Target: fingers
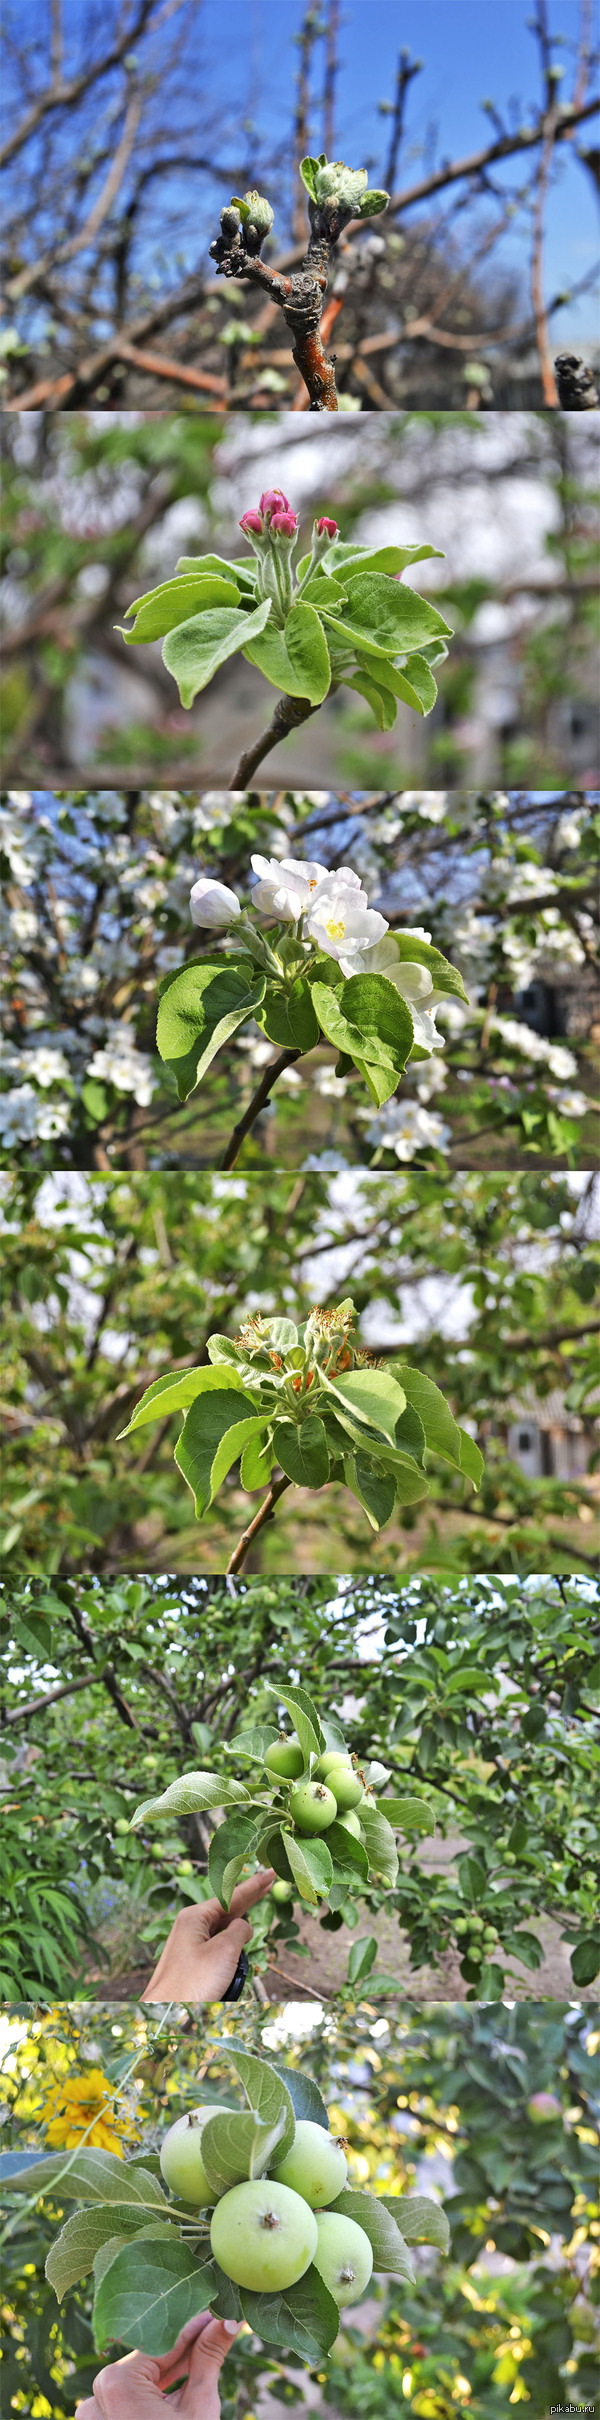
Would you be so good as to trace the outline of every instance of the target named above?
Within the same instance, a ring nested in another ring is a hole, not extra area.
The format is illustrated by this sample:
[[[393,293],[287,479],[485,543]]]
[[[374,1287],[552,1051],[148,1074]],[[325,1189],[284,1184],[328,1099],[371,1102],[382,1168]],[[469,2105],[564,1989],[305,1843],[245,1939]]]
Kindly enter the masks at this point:
[[[156,2365],[162,2392],[188,2374],[190,2354],[197,2339],[212,2323],[212,2315],[208,2309],[190,2319],[184,2326],[169,2353],[157,2359]]]
[[[191,2352],[188,2379],[181,2399],[181,2411],[186,2420],[220,2420],[219,2372],[238,2331],[234,2323],[211,2320]]]
[[[78,2420],[110,2420],[147,2420],[151,2420],[159,2400],[159,2364],[157,2360],[138,2352],[134,2352],[99,2372],[94,2382],[92,2400],[79,2407]]]
[[[275,1878],[275,1870],[270,1868],[261,1870],[249,1879],[239,1884],[232,1894],[230,1915],[236,1917],[244,1914],[267,1894]]]

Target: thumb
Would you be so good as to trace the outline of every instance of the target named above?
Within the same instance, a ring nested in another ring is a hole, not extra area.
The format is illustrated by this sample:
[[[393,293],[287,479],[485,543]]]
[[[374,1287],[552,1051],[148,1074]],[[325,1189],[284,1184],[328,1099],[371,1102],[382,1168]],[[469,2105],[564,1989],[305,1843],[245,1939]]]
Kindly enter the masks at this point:
[[[188,2379],[182,2397],[181,2410],[186,2420],[220,2420],[219,2373],[235,2336],[239,2332],[234,2322],[215,2319],[210,2321],[194,2344],[190,2357]]]
[[[252,1928],[244,1918],[236,1918],[228,1925],[225,1932],[214,1935],[203,1953],[202,1975],[203,1981],[203,1997],[207,2000],[219,1998],[231,1982],[235,1973],[241,1951],[252,1937]]]

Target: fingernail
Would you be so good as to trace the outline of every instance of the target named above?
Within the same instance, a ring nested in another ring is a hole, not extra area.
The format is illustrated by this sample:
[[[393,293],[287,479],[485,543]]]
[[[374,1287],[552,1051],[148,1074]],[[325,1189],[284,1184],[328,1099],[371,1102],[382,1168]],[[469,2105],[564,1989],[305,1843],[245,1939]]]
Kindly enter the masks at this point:
[[[225,2320],[223,2324],[224,2326],[224,2332],[233,2335],[237,2333],[238,2325],[239,2323],[233,2320]]]

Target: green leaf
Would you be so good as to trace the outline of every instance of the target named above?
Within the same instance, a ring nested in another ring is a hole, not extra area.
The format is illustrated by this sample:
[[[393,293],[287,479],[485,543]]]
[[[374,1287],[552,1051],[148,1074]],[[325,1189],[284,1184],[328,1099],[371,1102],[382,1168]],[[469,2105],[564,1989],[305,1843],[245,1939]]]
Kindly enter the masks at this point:
[[[213,2264],[200,2261],[181,2240],[164,2237],[158,2245],[138,2240],[122,2249],[110,2265],[97,2290],[94,2306],[94,2326],[97,2344],[101,2351],[115,2340],[158,2357],[171,2349],[186,2322],[206,2308],[214,2281]]]
[[[285,2066],[276,2061],[271,2061],[275,2072],[284,2083],[291,2099],[295,2120],[307,2118],[321,2126],[326,2133],[330,2131],[327,2109],[320,2093],[312,2077],[301,2070]]]
[[[152,1382],[139,1401],[126,1428],[119,1435],[117,1442],[126,1437],[135,1429],[157,1418],[162,1419],[168,1413],[187,1408],[201,1395],[207,1392],[231,1390],[236,1394],[238,1407],[241,1396],[244,1406],[248,1401],[244,1394],[243,1380],[239,1369],[210,1368],[205,1365],[197,1369],[171,1373]],[[232,1417],[239,1418],[239,1409],[235,1408]]]
[[[348,1982],[353,1983],[359,1981],[362,1977],[369,1973],[376,1960],[378,1944],[374,1936],[359,1938],[352,1943],[348,1959]]]
[[[391,2196],[386,2203],[383,2198],[359,2189],[345,2188],[331,2205],[332,2210],[355,2221],[367,2235],[373,2251],[373,2265],[376,2272],[399,2276],[408,2283],[414,2283],[415,2273],[405,2239],[400,2231],[399,2222],[391,2211]],[[354,1943],[349,1960],[349,1973],[353,1951],[364,1945]]]
[[[265,1723],[240,1730],[234,1734],[230,1740],[222,1743],[226,1752],[237,1756],[241,1754],[264,1765],[265,1756],[269,1746],[276,1743],[279,1733],[278,1726]]]
[[[423,641],[440,636],[445,638],[452,635],[449,626],[435,609],[414,591],[403,588],[383,575],[366,569],[356,575],[345,569],[348,602],[332,620],[340,635],[355,643],[361,653],[393,657],[418,651]],[[328,625],[330,618],[323,606],[323,617]]]
[[[255,1401],[236,1390],[218,1386],[218,1381],[224,1374],[218,1367],[211,1375],[218,1380],[215,1390],[204,1390],[191,1405],[175,1450],[175,1460],[194,1496],[196,1516],[200,1520],[214,1499],[213,1470],[220,1469],[222,1477],[247,1441],[260,1433],[266,1423],[266,1415],[259,1412]],[[218,1449],[229,1431],[235,1432],[231,1439],[231,1454],[225,1449],[222,1462],[217,1463]]]
[[[318,614],[313,605],[303,599],[294,604],[286,620],[284,634],[286,649],[298,680],[303,684],[299,694],[308,696],[312,704],[320,704],[327,695],[331,681],[331,667],[326,637]]]
[[[400,2196],[381,2196],[386,2208],[395,2219],[406,2244],[430,2243],[446,2252],[450,2246],[450,2228],[445,2212],[432,2198],[421,2194],[404,2194]]]
[[[233,2281],[226,2276],[217,2262],[212,2261],[217,2285],[210,2298],[210,2308],[214,2315],[224,2319],[242,2320],[243,2316],[239,2290]]]
[[[380,1431],[394,1446],[396,1425],[405,1408],[406,1397],[404,1389],[390,1369],[356,1369],[346,1375],[338,1374],[335,1379],[327,1377],[327,1387],[360,1424],[364,1422]]]
[[[240,1473],[242,1487],[248,1492],[263,1488],[267,1485],[276,1460],[273,1444],[268,1442],[262,1443],[260,1435],[254,1435],[244,1446],[241,1458]]]
[[[45,2273],[60,2302],[71,2287],[92,2271],[95,2257],[100,2246],[115,2235],[115,2203],[79,2209],[70,2217],[50,2247],[45,2265]],[[138,2205],[132,2209],[123,2204],[119,2211],[119,2229],[123,2235],[134,2234],[144,2226],[144,2216]]]
[[[140,1823],[157,1816],[172,1814],[181,1815],[203,1812],[210,1808],[248,1804],[248,1788],[231,1777],[224,1777],[201,1771],[193,1771],[171,1783],[162,1794],[143,1803],[135,1812],[131,1822],[131,1829],[139,1829]]]
[[[239,589],[245,588],[252,594],[255,588],[256,576],[256,562],[251,556],[238,561],[231,561],[209,552],[209,554],[201,557],[182,557],[177,561],[175,577],[186,575],[196,577],[222,573],[227,578],[234,580]]]
[[[256,1815],[236,1811],[226,1818],[211,1837],[208,1860],[208,1877],[212,1890],[225,1910],[229,1910],[233,1890],[248,1856],[256,1843],[257,1822]]]
[[[278,2125],[264,2124],[254,2110],[232,2111],[231,2115],[220,2113],[210,2118],[202,2128],[202,2160],[211,2190],[211,2196],[215,2201],[236,2185],[262,2175],[280,2141],[284,2121],[281,2115]]]
[[[319,160],[307,154],[300,163],[299,172],[302,181],[312,200],[315,201],[316,197],[315,177],[319,166]]]
[[[318,1043],[320,1028],[312,1001],[309,979],[301,975],[295,981],[288,993],[268,985],[258,1021],[268,1038],[282,1047],[308,1052]]]
[[[369,705],[379,729],[387,730],[393,727],[397,712],[396,700],[391,690],[385,688],[365,672],[354,672],[353,677],[348,677],[345,685],[361,694]]]
[[[460,1426],[459,1430],[460,1440],[460,1468],[470,1480],[475,1490],[479,1489],[484,1469],[484,1458],[478,1446],[469,1433]]]
[[[437,688],[429,669],[424,666],[422,657],[411,653],[409,672],[402,671],[388,658],[366,654],[359,656],[359,668],[363,680],[375,681],[384,698],[388,695],[390,706],[393,699],[399,699],[421,715],[430,710],[437,695]],[[413,663],[427,671],[427,680],[429,687],[425,703],[422,694],[422,681],[418,678],[414,683],[412,677]],[[360,682],[355,678],[348,686],[360,686]],[[390,720],[395,720],[395,708]]]
[[[390,1887],[394,1887],[398,1870],[398,1858],[393,1831],[378,1807],[366,1806],[363,1799],[360,1806],[360,1821],[368,1857],[370,1871]]]
[[[339,2308],[312,2263],[304,2276],[293,2286],[279,2293],[253,2293],[246,2289],[239,2290],[245,2319],[264,2342],[279,2344],[312,2364],[328,2351],[337,2336],[339,2328]]]
[[[216,965],[197,960],[181,969],[159,999],[157,1026],[157,1045],[161,1059],[174,1073],[180,1100],[185,1100],[194,1089],[220,1049],[246,1019],[255,1015],[265,994],[265,976],[248,965],[247,973],[221,962]]]
[[[127,644],[147,643],[163,636],[196,613],[215,606],[239,606],[240,592],[236,582],[217,574],[196,576],[186,575],[172,578],[127,607],[127,614],[136,616],[132,630],[121,629],[121,633]]]
[[[264,2127],[274,2129],[273,2140],[278,2146],[278,2164],[292,2146],[295,2135],[294,2109],[286,2080],[271,2062],[238,2048],[229,2050],[229,2058],[238,2076],[252,2108]],[[263,2171],[255,2168],[254,2175]]]
[[[183,622],[166,636],[162,649],[163,661],[177,682],[182,706],[190,709],[196,696],[209,682],[221,664],[236,651],[246,650],[248,637],[257,637],[264,630],[271,611],[271,603],[267,598],[250,615],[240,608],[222,606],[202,613]]]
[[[344,1828],[343,1824],[335,1820],[327,1829],[326,1839],[328,1851],[332,1859],[335,1881],[353,1882],[358,1879],[366,1881],[368,1877],[368,1859],[366,1850],[362,1842]]]
[[[403,1451],[411,1456],[423,1467],[425,1444],[425,1435],[422,1421],[413,1406],[407,1403],[396,1425],[396,1443]]]
[[[362,194],[359,201],[357,214],[360,219],[366,219],[379,214],[387,208],[390,197],[388,193],[383,190],[367,188]]]
[[[235,1423],[225,1433],[220,1442],[211,1467],[211,1502],[213,1502],[227,1473],[236,1461],[252,1445],[259,1449],[266,1430],[266,1416],[263,1412]]]
[[[317,1711],[308,1693],[302,1689],[288,1686],[287,1690],[283,1691],[279,1684],[268,1684],[270,1692],[276,1696],[277,1700],[285,1705],[292,1718],[307,1766],[312,1754],[320,1756],[325,1743]]]
[[[437,549],[428,543],[409,545],[390,544],[374,550],[351,541],[338,540],[335,546],[335,577],[341,571],[345,579],[347,567],[353,567],[355,572],[368,568],[372,572],[387,574],[392,577],[403,572],[412,563],[432,557],[443,559],[443,550]],[[300,577],[304,568],[302,562],[298,567]]]
[[[279,1422],[273,1432],[273,1446],[276,1459],[287,1476],[297,1485],[319,1489],[327,1483],[330,1466],[326,1435],[322,1420],[317,1415],[308,1415],[300,1428],[290,1421]]]
[[[151,2210],[168,2212],[168,2204],[160,2183],[149,2171],[126,2162],[114,2154],[95,2148],[82,2148],[73,2159],[71,2153],[59,2152],[42,2157],[11,2179],[11,2189],[42,2194],[60,2184],[60,2200],[81,2198],[93,2203],[136,2205],[141,2213]]]
[[[390,937],[394,940],[398,961],[404,963],[421,964],[427,967],[431,975],[434,989],[467,1001],[468,997],[461,974],[443,954],[431,945],[419,940],[409,932],[396,932]]]
[[[410,661],[410,678],[407,684],[416,695],[420,711],[424,715],[430,712],[435,704],[437,696],[437,685],[431,669],[422,655],[417,652],[411,652]],[[403,679],[402,674],[397,674],[398,679]]]
[[[600,1937],[591,1934],[580,1939],[571,1954],[571,1969],[574,1982],[582,1987],[594,1981],[600,1969]]]
[[[410,1403],[418,1414],[424,1429],[427,1447],[460,1469],[461,1463],[461,1432],[440,1389],[425,1375],[394,1358],[391,1365]]]
[[[344,1473],[345,1483],[360,1503],[367,1514],[371,1526],[377,1533],[385,1526],[393,1513],[396,1501],[395,1481],[391,1475],[380,1469],[364,1453],[358,1452],[356,1456],[348,1455],[344,1457]]]
[[[316,1905],[319,1898],[327,1898],[333,1879],[333,1866],[331,1856],[323,1838],[301,1838],[286,1830],[284,1837],[285,1851],[301,1898],[308,1905]]]
[[[435,1833],[436,1823],[435,1815],[425,1801],[413,1796],[387,1797],[380,1802],[381,1811],[392,1826],[402,1831],[407,1838],[415,1835]]]
[[[312,705],[320,704],[329,690],[331,679],[331,667],[326,638],[321,621],[313,606],[300,601],[288,615],[283,632],[272,624],[244,647],[244,654],[270,682],[286,694],[308,698]]]
[[[312,978],[311,985],[313,1001],[320,1024],[328,1039],[340,1050],[348,1053],[357,1065],[366,1062],[392,1071],[394,1089],[413,1047],[414,1030],[409,1008],[401,998],[394,984],[385,976],[373,973],[353,976],[346,980],[338,992]]]

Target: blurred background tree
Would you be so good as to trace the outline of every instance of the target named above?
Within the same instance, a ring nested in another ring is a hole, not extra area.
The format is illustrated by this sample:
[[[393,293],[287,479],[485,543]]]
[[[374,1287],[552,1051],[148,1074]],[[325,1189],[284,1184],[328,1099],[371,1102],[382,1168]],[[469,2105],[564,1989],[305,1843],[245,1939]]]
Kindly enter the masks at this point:
[[[5,286],[9,320],[3,343],[9,402],[21,410],[46,402],[66,410],[89,398],[158,408],[177,399],[221,413],[230,405],[268,410],[275,396],[301,411],[307,402],[276,307],[238,282],[217,283],[207,252],[229,194],[259,185],[277,214],[265,257],[288,268],[303,255],[309,225],[298,165],[306,151],[368,163],[372,181],[391,192],[390,208],[376,229],[353,223],[337,256],[323,332],[334,341],[341,408],[377,411],[399,403],[473,409],[558,401],[551,356],[576,336],[595,275],[588,229],[598,156],[593,147],[597,58],[590,0],[563,0],[560,30],[541,0],[531,21],[518,0],[505,0],[502,47],[482,12],[421,7],[414,18],[414,39],[426,49],[424,61],[404,46],[396,58],[386,9],[373,0],[367,37],[363,10],[326,0],[321,9],[286,0],[268,29],[232,0],[225,46],[217,0],[109,0],[105,10],[33,0],[23,24],[12,7],[5,17]]]
[[[2,955],[5,1037],[0,1128],[8,1158],[26,1167],[133,1168],[220,1165],[228,1138],[276,1052],[252,1024],[219,1055],[197,1095],[181,1110],[155,1047],[158,981],[200,948],[189,910],[190,885],[205,870],[246,896],[252,854],[310,856],[327,865],[350,864],[392,928],[417,924],[459,965],[471,1002],[441,1013],[445,1050],[413,1065],[386,1111],[377,1117],[362,1088],[334,1076],[335,1052],[322,1046],[278,1084],[243,1146],[239,1165],[333,1170],[354,1163],[472,1166],[545,1164],[596,1167],[600,1156],[594,1063],[599,1036],[595,918],[600,817],[584,794],[408,792],[403,795],[270,792],[240,795],[133,789],[119,792],[11,793],[0,811],[0,840],[6,876],[5,946]]]
[[[431,1570],[596,1570],[595,1531],[596,1386],[597,1178],[582,1176],[377,1173],[288,1174],[266,1170],[258,1177],[75,1174],[4,1178],[3,1206],[6,1443],[3,1542],[7,1568],[22,1572],[214,1571],[225,1564],[247,1519],[248,1499],[232,1473],[210,1516],[199,1525],[172,1455],[178,1421],[164,1420],[143,1441],[115,1442],[144,1386],[174,1363],[183,1369],[206,1361],[209,1334],[235,1331],[250,1308],[306,1315],[316,1299],[327,1306],[352,1288],[365,1344],[379,1356],[400,1350],[430,1374],[485,1447],[486,1471],[479,1494],[468,1497],[461,1477],[437,1465],[426,1504],[409,1508],[375,1539],[343,1488],[328,1488],[326,1522],[320,1496],[301,1489],[285,1499],[251,1551],[250,1571]]]
[[[523,2402],[532,2420],[546,2420],[552,2404],[579,2402],[597,2410],[597,2037],[584,2008],[551,2005],[415,2008],[408,2002],[387,2022],[366,1998],[337,2019],[290,2008],[252,2016],[243,2008],[203,2022],[201,2043],[194,2022],[157,2024],[132,2008],[61,2010],[46,2018],[27,2013],[6,2020],[3,2083],[8,2112],[7,2140],[17,2155],[39,2156],[56,2091],[69,2078],[84,2094],[92,2071],[115,2099],[114,2141],[151,2156],[174,2117],[198,2100],[235,2098],[227,2043],[279,2058],[315,2077],[333,2121],[348,2136],[351,2182],[390,2194],[416,2189],[443,2198],[451,2226],[450,2259],[425,2246],[415,2249],[416,2284],[409,2289],[380,2281],[345,2315],[329,2364],[311,2372],[296,2358],[279,2357],[246,2333],[234,2345],[221,2378],[223,2420],[254,2420],[259,2410],[283,2420],[288,2410],[313,2412],[318,2420],[392,2420],[413,2412],[422,2420],[453,2420],[458,2407],[477,2420],[504,2420],[507,2404]],[[60,2309],[44,2275],[44,2258],[66,2208],[56,2192],[30,2210],[10,2187],[10,2150],[3,2157],[9,2233],[4,2256],[6,2410],[70,2419],[101,2365],[91,2343],[89,2292],[82,2286],[67,2294]]]
[[[15,1583],[2,1594],[2,1768],[5,1916],[1,1982],[4,1998],[138,1997],[179,1906],[209,1897],[208,1852],[216,1817],[164,1818],[133,1834],[128,1827],[136,1805],[197,1767],[230,1775],[238,1769],[230,1744],[242,1726],[274,1717],[269,1685],[287,1687],[290,1667],[319,1708],[339,1716],[360,1758],[376,1757],[391,1775],[392,1793],[426,1796],[437,1835],[402,1842],[398,1885],[346,1904],[344,1916],[276,1906],[268,1897],[254,1912],[247,1997],[277,1999],[283,1986],[310,2004],[356,1997],[356,1976],[383,2010],[407,1987],[421,1999],[563,1998],[573,1987],[590,1997],[600,1952],[594,1921],[595,1800],[598,1753],[592,1703],[598,1664],[598,1588],[590,1579],[474,1580],[454,1586],[421,1577],[399,1589],[393,1580],[338,1577],[334,1584],[313,1579],[65,1580]]]
[[[242,748],[264,723],[264,678],[240,657],[224,667],[188,714],[155,644],[127,650],[116,626],[134,597],[172,574],[182,550],[240,556],[239,517],[267,485],[281,485],[300,515],[303,544],[317,510],[333,514],[344,538],[370,544],[429,541],[445,558],[414,566],[409,583],[437,602],[455,633],[433,713],[425,720],[402,705],[394,729],[378,732],[364,703],[342,689],[270,758],[272,779],[298,788],[331,782],[372,789],[375,768],[388,786],[529,783],[554,789],[576,780],[585,790],[598,782],[594,639],[597,631],[596,510],[597,454],[594,417],[562,413],[393,413],[358,424],[347,416],[296,420],[289,413],[233,414],[224,422],[197,415],[92,412],[9,420],[5,481],[3,698],[5,781],[121,783],[126,778],[227,786]]]

